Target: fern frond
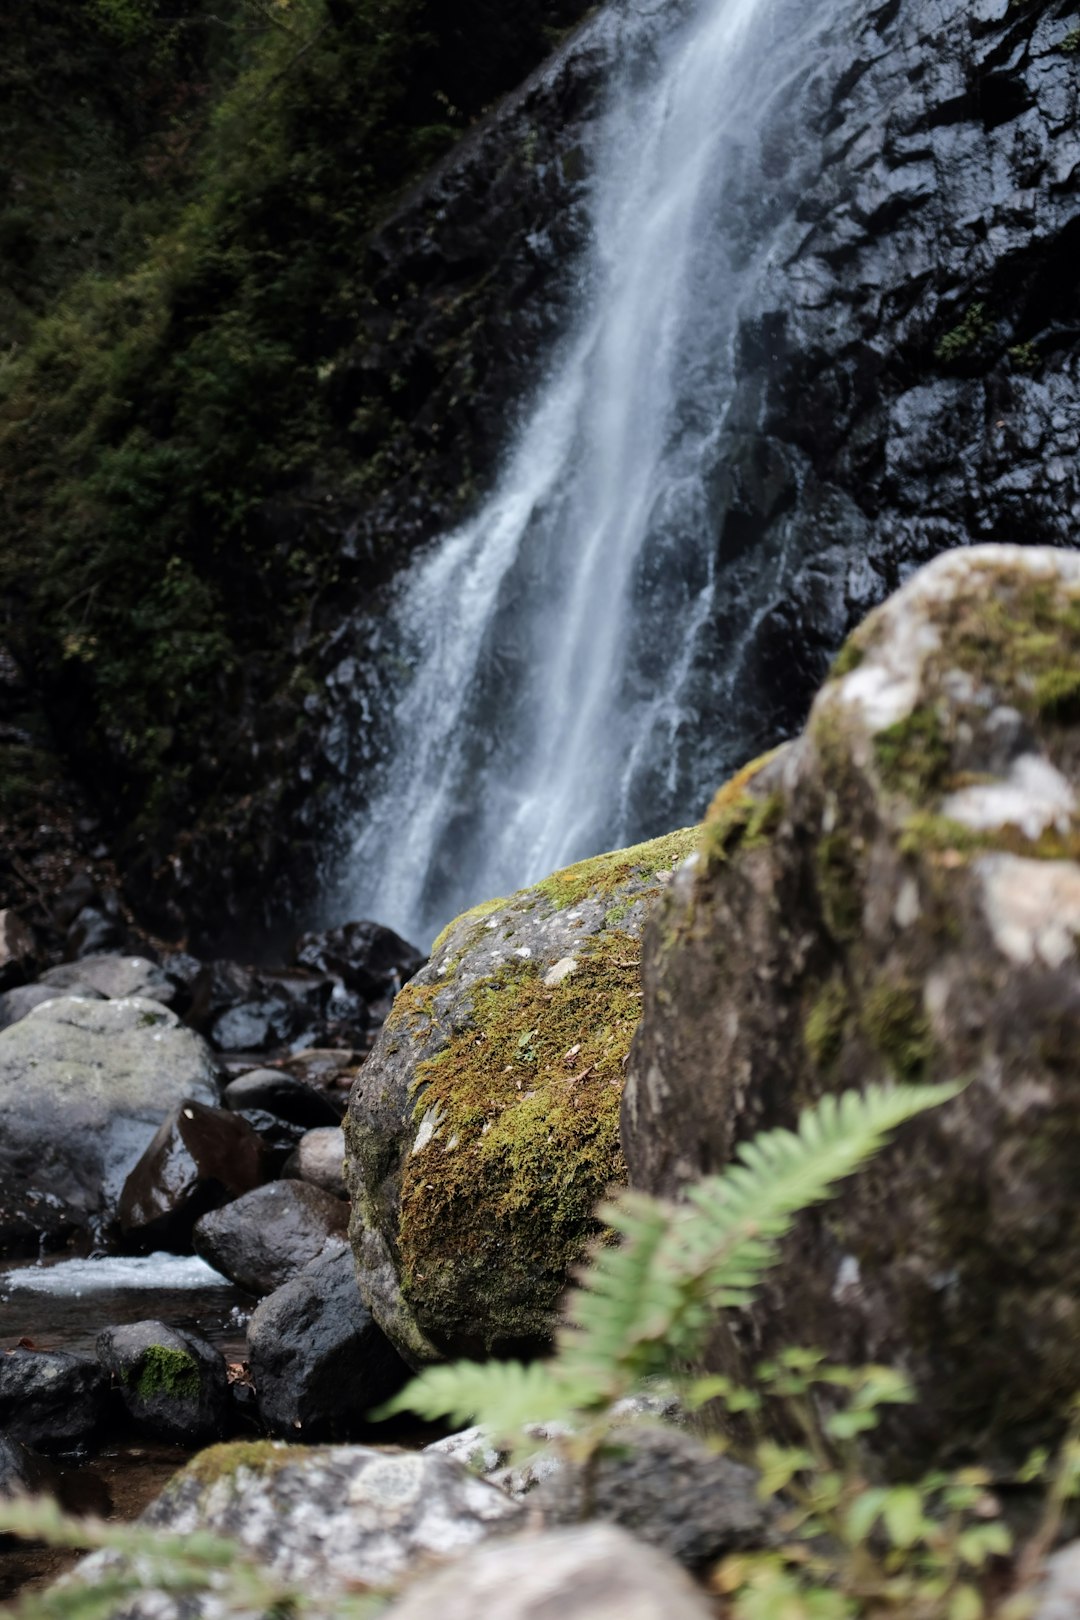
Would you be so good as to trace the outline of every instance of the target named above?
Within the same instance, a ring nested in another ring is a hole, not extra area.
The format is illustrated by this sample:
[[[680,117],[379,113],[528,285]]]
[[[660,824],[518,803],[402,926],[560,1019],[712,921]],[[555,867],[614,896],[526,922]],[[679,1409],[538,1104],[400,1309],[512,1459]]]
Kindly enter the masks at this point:
[[[380,1418],[408,1411],[430,1420],[444,1417],[465,1427],[477,1420],[497,1442],[514,1436],[527,1425],[563,1421],[581,1404],[580,1396],[586,1392],[559,1377],[552,1362],[528,1363],[494,1361],[485,1363],[463,1362],[426,1368],[399,1393],[374,1411],[373,1417]]]
[[[829,1197],[837,1182],[853,1172],[880,1148],[889,1132],[908,1119],[957,1095],[962,1085],[882,1087],[827,1097],[801,1116],[796,1131],[773,1129],[742,1145],[732,1166],[690,1188],[685,1206],[677,1208],[636,1195],[620,1201],[604,1215],[625,1238],[622,1248],[600,1251],[593,1272],[570,1298],[567,1311],[570,1324],[559,1340],[559,1366],[576,1381],[605,1387],[610,1400],[632,1389],[642,1377],[699,1350],[715,1309],[746,1306],[765,1271],[776,1262],[779,1245],[799,1212]]]

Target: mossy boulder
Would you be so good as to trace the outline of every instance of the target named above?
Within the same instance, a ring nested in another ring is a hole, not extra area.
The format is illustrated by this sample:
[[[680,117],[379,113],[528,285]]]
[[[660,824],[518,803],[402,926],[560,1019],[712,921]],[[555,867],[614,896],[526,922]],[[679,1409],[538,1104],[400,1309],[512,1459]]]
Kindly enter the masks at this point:
[[[450,1354],[508,1353],[542,1345],[551,1333],[556,1301],[597,1226],[593,1208],[611,1184],[625,1179],[617,1132],[624,1060],[641,1011],[640,944],[644,920],[698,835],[690,830],[575,865],[509,898],[487,902],[455,920],[435,942],[430,962],[402,991],[352,1091],[346,1123],[347,1176],[353,1199],[352,1239],[362,1294],[377,1323],[414,1366]]]
[[[957,1100],[905,1127],[894,1144],[822,1211],[804,1218],[749,1322],[718,1324],[711,1362],[741,1371],[786,1343],[819,1346],[845,1363],[893,1362],[912,1376],[920,1398],[881,1438],[895,1468],[977,1455],[1007,1464],[1055,1433],[1080,1380],[1080,961],[1080,555],[1052,549],[984,546],[946,554],[919,573],[856,631],[818,697],[803,735],[718,794],[698,861],[681,872],[649,926],[645,954],[645,1013],[628,1065],[622,1138],[632,1184],[666,1195],[725,1164],[737,1143],[762,1127],[791,1122],[818,1095],[887,1080],[970,1081]]]

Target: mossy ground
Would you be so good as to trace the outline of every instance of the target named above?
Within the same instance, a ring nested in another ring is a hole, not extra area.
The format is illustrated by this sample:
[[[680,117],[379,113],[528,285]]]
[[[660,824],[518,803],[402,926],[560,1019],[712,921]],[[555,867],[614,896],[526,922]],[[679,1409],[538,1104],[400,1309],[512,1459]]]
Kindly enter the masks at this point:
[[[610,1184],[625,1176],[618,1137],[623,1061],[641,1013],[640,942],[629,934],[614,932],[583,942],[576,969],[557,986],[547,987],[536,964],[517,963],[476,988],[472,1023],[416,1072],[417,1113],[436,1110],[440,1128],[430,1142],[407,1160],[402,1185],[401,1234],[403,1293],[415,1309],[468,1335],[481,1319],[491,1340],[537,1339],[549,1330],[555,1303],[596,1225],[591,1212]]]
[[[557,910],[568,909],[589,897],[613,895],[633,878],[646,879],[660,872],[671,870],[696,849],[699,839],[698,827],[681,829],[635,846],[583,860],[555,873],[536,884],[533,891],[549,899]]]

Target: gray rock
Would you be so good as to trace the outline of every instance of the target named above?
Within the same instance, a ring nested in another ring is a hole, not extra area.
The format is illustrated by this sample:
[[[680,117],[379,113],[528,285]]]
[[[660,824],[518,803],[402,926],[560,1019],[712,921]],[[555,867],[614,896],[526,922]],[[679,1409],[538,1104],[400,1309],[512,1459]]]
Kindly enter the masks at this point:
[[[38,1494],[53,1490],[56,1482],[55,1470],[43,1459],[36,1456],[28,1447],[8,1433],[0,1433],[0,1497],[9,1497],[22,1494]],[[8,1537],[0,1537],[0,1549],[7,1543]]]
[[[622,1172],[616,1132],[623,1059],[641,1011],[638,972],[641,928],[676,866],[696,840],[692,830],[581,863],[509,898],[483,905],[455,920],[433,946],[431,962],[403,990],[352,1090],[346,1123],[347,1181],[353,1196],[353,1241],[364,1298],[380,1326],[410,1364],[460,1354],[533,1350],[549,1337],[567,1277],[595,1232],[594,1205]]]
[[[17,912],[4,908],[0,913],[0,990],[21,984],[32,975],[37,949],[37,943],[32,929]]]
[[[50,1001],[54,1001],[67,997],[91,1000],[105,999],[100,992],[87,985],[77,983],[64,988],[57,986],[36,982],[17,986],[0,994],[0,1031],[18,1022],[36,1007]]]
[[[93,1358],[63,1352],[20,1349],[0,1353],[0,1428],[15,1440],[31,1448],[47,1452],[71,1452],[89,1441],[98,1433],[105,1415],[109,1385],[107,1375]]]
[[[284,1167],[283,1176],[308,1182],[340,1197],[347,1196],[344,1174],[345,1140],[341,1126],[324,1126],[308,1131],[300,1140]]]
[[[421,1454],[354,1446],[310,1448],[266,1442],[217,1447],[203,1453],[178,1474],[141,1518],[143,1525],[184,1534],[200,1530],[235,1538],[265,1571],[280,1580],[298,1585],[310,1599],[338,1598],[358,1584],[384,1587],[396,1583],[423,1560],[458,1557],[489,1536],[504,1534],[522,1525],[524,1509],[450,1460]],[[149,1592],[123,1607],[128,1620],[189,1620],[211,1614],[213,1606],[200,1597],[177,1600]],[[76,1579],[94,1581],[119,1563],[115,1554],[97,1553],[80,1563]]]
[[[158,1320],[150,1320],[108,1328],[98,1336],[96,1348],[100,1363],[111,1374],[129,1416],[140,1430],[152,1436],[192,1447],[205,1444],[224,1434],[229,1410],[229,1392],[224,1360],[220,1352],[199,1333],[169,1327]]]
[[[313,1442],[354,1440],[369,1426],[371,1409],[397,1391],[410,1373],[372,1319],[359,1294],[352,1255],[344,1241],[305,1267],[298,1275],[264,1299],[252,1315],[247,1329],[249,1364],[260,1416],[270,1433]]]
[[[39,1232],[51,1243],[76,1230],[96,1229],[113,1218],[123,1183],[166,1115],[186,1097],[209,1104],[216,1101],[215,1068],[208,1047],[168,1009],[138,997],[104,1002],[64,998],[42,1004],[0,1034],[0,1248],[10,1253],[36,1252]]]
[[[1047,1559],[1042,1578],[1033,1595],[1032,1620],[1075,1620],[1080,1610],[1080,1541],[1070,1541]]]
[[[41,982],[61,988],[89,986],[108,999],[121,999],[134,996],[151,1000],[170,1007],[176,995],[176,984],[160,967],[143,957],[109,953],[84,956],[77,961],[61,964],[41,974]]]
[[[772,1514],[757,1494],[758,1476],[753,1470],[712,1451],[693,1435],[675,1428],[629,1427],[615,1434],[597,1460],[588,1492],[582,1466],[569,1464],[547,1475],[530,1498],[549,1524],[574,1524],[587,1516],[615,1523],[692,1569],[699,1569],[733,1551],[761,1546],[768,1541]]]
[[[251,1191],[223,1208],[204,1215],[195,1225],[193,1239],[196,1252],[240,1287],[260,1296],[280,1287],[322,1252],[328,1240],[345,1232],[348,1220],[348,1208],[342,1201],[318,1187],[290,1180],[274,1182]]]
[[[322,1093],[294,1078],[272,1069],[254,1069],[229,1082],[222,1096],[226,1108],[237,1110],[259,1110],[291,1123],[310,1128],[338,1125],[342,1110],[340,1104],[336,1106]]]
[[[598,1524],[519,1537],[476,1550],[449,1569],[418,1578],[385,1612],[386,1620],[474,1620],[618,1620],[708,1620],[713,1611],[705,1596],[672,1561],[614,1526]]]
[[[872,1437],[889,1462],[910,1471],[960,1453],[1010,1467],[1042,1436],[1057,1444],[1071,1391],[1080,1384],[1080,1214],[1073,1177],[1080,1150],[1074,1055],[1080,1041],[1080,705],[1080,554],[1005,546],[966,548],[935,560],[864,623],[816,701],[804,734],[777,757],[751,768],[716,796],[696,866],[682,872],[653,924],[646,949],[644,1018],[630,1058],[622,1136],[633,1185],[667,1195],[728,1162],[736,1144],[758,1129],[791,1122],[810,1099],[874,1082],[970,1080],[958,1099],[908,1124],[868,1169],[845,1184],[825,1215],[803,1218],[747,1322],[718,1321],[710,1365],[745,1378],[749,1363],[791,1344],[815,1345],[843,1364],[899,1364],[919,1393]]]

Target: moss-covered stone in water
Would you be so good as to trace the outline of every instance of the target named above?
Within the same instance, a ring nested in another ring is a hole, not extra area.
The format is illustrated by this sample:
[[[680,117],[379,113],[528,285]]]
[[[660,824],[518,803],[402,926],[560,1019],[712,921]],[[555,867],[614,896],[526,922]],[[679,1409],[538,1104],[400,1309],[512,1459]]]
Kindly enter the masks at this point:
[[[567,909],[590,896],[612,894],[631,878],[645,878],[674,868],[696,848],[699,834],[697,826],[680,830],[626,849],[586,859],[559,871],[537,883],[530,892],[542,894],[559,910]],[[505,902],[494,902],[487,906],[488,911]],[[475,908],[473,915],[482,909]]]
[[[619,1140],[622,1063],[642,1008],[639,981],[640,942],[627,934],[611,933],[584,943],[575,968],[557,984],[548,985],[534,964],[519,961],[476,989],[472,1024],[416,1071],[417,1114],[438,1122],[436,1131],[405,1162],[402,1181],[400,1243],[405,1301],[423,1301],[425,1315],[466,1336],[476,1327],[462,1316],[463,1277],[491,1303],[487,1319],[498,1324],[501,1339],[542,1339],[550,1330],[555,1305],[573,1265],[581,1259],[589,1235],[599,1231],[591,1212],[612,1182],[625,1178]]]
[[[893,984],[882,982],[875,986],[866,997],[861,1012],[861,1023],[865,1033],[899,1080],[914,1081],[921,1077],[933,1054],[933,1038],[919,992],[909,984]]]
[[[909,716],[875,735],[874,747],[883,782],[890,791],[903,794],[917,803],[935,795],[943,787],[950,760],[950,747],[935,709],[915,709]]]
[[[152,1345],[147,1349],[137,1368],[132,1370],[131,1377],[139,1399],[148,1400],[163,1394],[179,1400],[193,1400],[198,1398],[200,1386],[198,1362],[189,1352],[162,1345]]]

